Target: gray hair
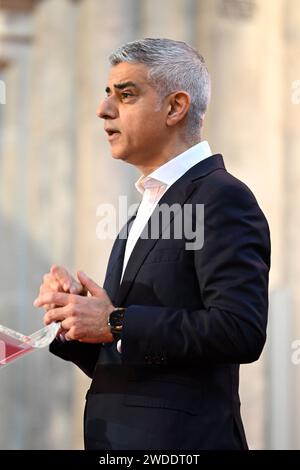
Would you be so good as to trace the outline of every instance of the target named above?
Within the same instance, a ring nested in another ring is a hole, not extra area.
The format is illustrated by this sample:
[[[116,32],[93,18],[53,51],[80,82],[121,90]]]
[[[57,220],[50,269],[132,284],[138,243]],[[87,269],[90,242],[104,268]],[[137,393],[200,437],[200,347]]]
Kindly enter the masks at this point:
[[[126,43],[114,51],[109,58],[111,64],[116,65],[123,62],[136,63],[144,64],[149,67],[149,73],[148,78],[155,88],[160,98],[163,98],[172,92],[179,90],[184,90],[191,96],[191,103],[187,118],[187,130],[190,135],[199,135],[200,129],[204,115],[206,111],[210,97],[210,91],[211,87],[209,74],[204,60],[197,50],[184,42],[167,39],[163,39],[145,38],[137,41]]]

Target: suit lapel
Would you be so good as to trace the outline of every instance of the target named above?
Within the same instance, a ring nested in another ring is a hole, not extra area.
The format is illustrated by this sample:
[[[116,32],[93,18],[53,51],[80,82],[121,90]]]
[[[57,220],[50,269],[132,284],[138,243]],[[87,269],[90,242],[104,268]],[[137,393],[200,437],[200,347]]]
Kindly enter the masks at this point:
[[[202,178],[216,169],[225,169],[223,159],[221,155],[215,155],[198,163],[189,170],[171,186],[161,198],[140,237],[137,241],[134,247],[125,270],[116,301],[116,306],[124,305],[125,300],[130,288],[134,281],[141,266],[151,250],[152,250],[163,232],[172,221],[177,213],[196,188],[196,184],[194,183],[197,179]],[[157,215],[162,204],[170,206],[177,204],[177,211],[172,212],[170,218],[161,225],[157,238],[148,238],[143,235],[148,234],[149,226],[153,221],[158,220]],[[123,265],[121,260],[119,265]]]
[[[113,303],[114,303],[120,284],[121,274],[122,274],[123,262],[126,244],[127,239],[129,231],[136,216],[136,214],[130,217],[118,235],[114,243],[108,263],[105,279],[103,287],[107,292],[109,296]]]

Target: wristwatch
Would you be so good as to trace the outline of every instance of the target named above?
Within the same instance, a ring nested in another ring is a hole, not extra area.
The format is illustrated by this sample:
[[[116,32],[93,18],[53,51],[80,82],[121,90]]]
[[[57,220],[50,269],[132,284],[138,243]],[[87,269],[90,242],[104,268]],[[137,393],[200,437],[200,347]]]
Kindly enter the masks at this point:
[[[122,330],[123,328],[124,316],[126,309],[127,308],[118,307],[110,313],[108,322],[108,326],[109,326],[113,337],[115,341],[118,341],[121,337]]]

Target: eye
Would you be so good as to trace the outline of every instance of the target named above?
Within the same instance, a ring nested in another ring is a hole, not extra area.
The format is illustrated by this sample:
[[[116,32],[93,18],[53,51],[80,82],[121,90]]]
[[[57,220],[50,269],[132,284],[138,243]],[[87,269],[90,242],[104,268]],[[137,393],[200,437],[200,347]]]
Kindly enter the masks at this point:
[[[132,96],[132,93],[126,92],[122,92],[121,95],[123,99],[126,99]]]

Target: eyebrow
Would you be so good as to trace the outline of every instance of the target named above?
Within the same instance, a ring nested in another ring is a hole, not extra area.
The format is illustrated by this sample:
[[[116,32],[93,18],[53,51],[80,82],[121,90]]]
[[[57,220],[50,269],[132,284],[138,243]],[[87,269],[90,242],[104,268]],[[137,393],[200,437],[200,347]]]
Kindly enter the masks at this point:
[[[125,82],[112,85],[115,86],[113,87],[119,90],[122,90],[128,87],[132,87],[137,88],[137,86],[134,82],[130,81]],[[111,90],[110,87],[106,87],[105,91],[106,93],[110,93]]]

